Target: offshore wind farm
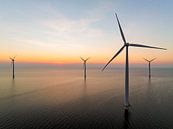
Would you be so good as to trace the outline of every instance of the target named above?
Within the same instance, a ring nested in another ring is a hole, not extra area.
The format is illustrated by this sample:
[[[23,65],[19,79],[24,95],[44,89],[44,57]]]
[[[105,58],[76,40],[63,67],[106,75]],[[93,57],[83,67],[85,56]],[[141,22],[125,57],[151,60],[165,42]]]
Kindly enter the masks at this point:
[[[173,128],[173,110],[173,90],[172,86],[173,82],[173,62],[172,57],[173,53],[172,38],[173,29],[171,27],[173,19],[172,1],[165,2],[160,0],[156,1],[127,1],[118,1],[110,0],[94,1],[90,0],[84,1],[80,0],[64,1],[57,0],[43,1],[22,1],[19,0],[15,1],[5,1],[0,3],[0,45],[0,129],[169,129]],[[17,58],[9,55],[19,55]],[[113,56],[110,60],[111,54]]]

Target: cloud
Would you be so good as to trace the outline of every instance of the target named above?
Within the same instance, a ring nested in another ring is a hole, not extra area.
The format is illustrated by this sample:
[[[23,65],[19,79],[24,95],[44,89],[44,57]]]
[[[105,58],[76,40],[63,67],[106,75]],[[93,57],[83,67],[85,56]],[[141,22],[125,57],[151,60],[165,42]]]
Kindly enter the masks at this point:
[[[59,35],[61,37],[66,37],[64,38],[68,39],[73,37],[74,39],[87,38],[100,37],[104,35],[104,31],[98,28],[93,27],[92,23],[98,22],[94,19],[85,19],[73,20],[66,18],[57,18],[59,19],[52,20],[48,20],[43,23],[43,24],[47,29],[49,32],[51,31],[57,35]]]

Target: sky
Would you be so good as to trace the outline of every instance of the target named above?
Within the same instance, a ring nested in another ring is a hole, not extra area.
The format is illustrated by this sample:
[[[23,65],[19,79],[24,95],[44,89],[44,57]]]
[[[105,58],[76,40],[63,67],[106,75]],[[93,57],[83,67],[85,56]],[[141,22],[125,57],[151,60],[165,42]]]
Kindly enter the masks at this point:
[[[9,56],[13,57],[13,56],[17,55],[16,62],[29,63],[72,64],[81,63],[80,56],[84,58],[90,57],[91,58],[89,62],[92,64],[104,64],[108,62],[116,52],[120,49],[123,44],[115,16],[115,12],[117,13],[127,41],[131,43],[138,43],[147,45],[163,47],[168,49],[167,51],[141,48],[129,48],[129,55],[130,63],[135,64],[142,64],[146,63],[143,58],[151,59],[157,57],[156,64],[173,64],[173,35],[173,1],[171,0],[95,0],[22,0],[0,0],[0,62],[9,62]],[[123,64],[125,61],[125,50],[112,62],[116,64]]]

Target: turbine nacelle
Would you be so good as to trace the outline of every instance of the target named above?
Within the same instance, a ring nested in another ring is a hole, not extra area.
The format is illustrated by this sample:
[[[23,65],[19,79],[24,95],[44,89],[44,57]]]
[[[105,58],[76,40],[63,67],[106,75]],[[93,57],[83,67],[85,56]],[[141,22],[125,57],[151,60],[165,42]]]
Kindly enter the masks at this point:
[[[13,58],[11,57],[8,58],[13,62],[14,62],[17,55],[15,56]]]
[[[128,47],[129,45],[129,43],[126,43],[125,46]]]
[[[157,58],[154,58],[150,60],[149,60],[145,58],[143,58],[144,60],[150,63],[156,59]]]
[[[91,58],[89,57],[85,59],[81,57],[80,57],[83,62],[85,63]]]

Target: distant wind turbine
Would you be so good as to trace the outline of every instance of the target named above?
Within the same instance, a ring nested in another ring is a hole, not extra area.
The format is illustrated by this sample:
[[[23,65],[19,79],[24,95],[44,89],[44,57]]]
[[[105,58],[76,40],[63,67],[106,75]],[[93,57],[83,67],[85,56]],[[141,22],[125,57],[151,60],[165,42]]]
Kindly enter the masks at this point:
[[[149,70],[149,78],[151,78],[151,62],[155,60],[157,58],[154,58],[150,60],[144,58],[144,60],[148,62]]]
[[[102,70],[103,71],[112,60],[117,56],[118,56],[123,49],[126,48],[126,57],[125,72],[125,90],[124,105],[126,110],[128,110],[129,105],[130,107],[129,100],[129,68],[128,53],[128,48],[132,46],[133,47],[140,47],[149,48],[160,49],[167,50],[164,48],[156,47],[144,45],[138,44],[134,44],[126,42],[126,40],[122,29],[117,15],[115,12],[116,16],[116,17],[120,31],[122,39],[124,43],[124,45],[120,49],[111,59],[104,67]]]
[[[81,57],[80,57],[83,62],[84,74],[84,79],[86,79],[86,63],[90,58],[85,59]]]
[[[13,71],[13,80],[15,78],[14,71],[14,63],[16,56],[12,57],[14,58],[9,57],[12,62],[10,63],[12,63]]]

